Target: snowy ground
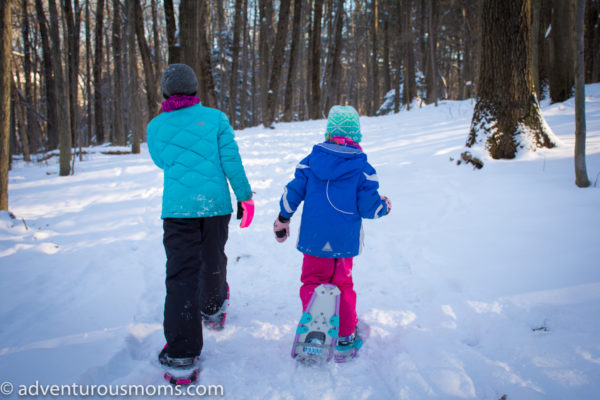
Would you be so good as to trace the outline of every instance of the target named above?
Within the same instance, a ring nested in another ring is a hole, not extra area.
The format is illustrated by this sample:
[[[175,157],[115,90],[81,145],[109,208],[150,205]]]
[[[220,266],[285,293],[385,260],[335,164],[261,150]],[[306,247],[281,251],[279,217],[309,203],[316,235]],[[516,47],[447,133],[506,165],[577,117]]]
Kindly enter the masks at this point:
[[[381,192],[393,200],[393,212],[384,219],[365,222],[366,241],[363,254],[356,258],[354,271],[359,317],[371,326],[371,336],[355,363],[314,368],[299,367],[288,355],[301,309],[298,296],[301,254],[294,249],[299,218],[292,219],[292,239],[280,245],[272,238],[272,227],[283,185],[291,178],[296,163],[321,139],[326,121],[280,124],[273,131],[255,127],[236,134],[255,197],[257,213],[251,228],[242,230],[232,221],[228,245],[231,306],[226,329],[221,333],[206,333],[200,384],[222,386],[228,399],[498,399],[506,393],[508,399],[597,399],[600,394],[600,227],[600,190],[596,187],[600,173],[600,85],[587,86],[587,167],[593,188],[577,189],[573,173],[574,120],[573,101],[543,107],[545,118],[561,141],[558,149],[537,151],[513,161],[488,161],[481,171],[453,163],[466,139],[473,106],[472,102],[449,102],[384,117],[362,118],[365,149],[380,178]],[[162,323],[164,260],[160,215],[162,176],[143,147],[142,155],[108,156],[93,148],[71,177],[57,177],[57,159],[41,164],[16,162],[10,176],[10,209],[18,219],[12,221],[5,212],[0,218],[0,381],[18,385],[39,384],[164,384],[154,358],[163,344]]]

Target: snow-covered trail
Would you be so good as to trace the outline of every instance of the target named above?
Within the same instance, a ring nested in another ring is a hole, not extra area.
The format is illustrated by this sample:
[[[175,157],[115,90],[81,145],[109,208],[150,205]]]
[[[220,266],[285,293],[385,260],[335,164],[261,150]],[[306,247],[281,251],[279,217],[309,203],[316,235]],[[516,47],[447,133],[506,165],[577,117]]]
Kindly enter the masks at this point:
[[[451,102],[386,117],[362,118],[363,146],[379,176],[381,191],[393,200],[392,214],[378,221],[365,221],[366,240],[363,253],[355,259],[354,277],[360,318],[371,326],[371,337],[354,363],[316,368],[298,367],[288,355],[301,309],[298,296],[301,255],[294,247],[299,218],[292,219],[292,237],[282,245],[275,242],[271,231],[283,185],[291,178],[296,164],[322,137],[326,121],[277,124],[276,129],[250,128],[236,134],[255,196],[256,214],[251,228],[242,230],[232,221],[228,246],[231,306],[225,331],[206,333],[200,384],[223,386],[228,399],[444,399],[459,398],[498,399],[504,394],[513,399],[598,398],[600,367],[600,247],[597,240],[600,223],[600,190],[575,188],[573,172],[573,100],[543,108],[546,119],[562,142],[556,150],[542,150],[514,161],[488,162],[481,172],[454,163],[466,138],[473,106],[471,102]],[[58,178],[55,161],[43,166],[17,162],[10,176],[10,208],[19,219],[11,221],[4,213],[0,220],[0,380],[20,384],[164,384],[154,360],[163,343],[164,260],[160,214],[163,172],[154,167],[144,146],[142,156],[110,156],[94,153],[76,167],[75,177]],[[594,183],[600,173],[600,85],[588,86],[588,174]]]

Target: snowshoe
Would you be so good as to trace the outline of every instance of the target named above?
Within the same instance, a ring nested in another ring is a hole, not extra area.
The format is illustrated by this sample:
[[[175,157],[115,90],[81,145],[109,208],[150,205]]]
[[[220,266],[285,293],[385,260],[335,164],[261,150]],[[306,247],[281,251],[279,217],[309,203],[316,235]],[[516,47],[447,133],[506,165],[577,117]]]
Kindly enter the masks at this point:
[[[344,363],[350,361],[356,357],[366,338],[366,335],[362,335],[364,330],[367,335],[369,330],[368,325],[359,322],[354,333],[348,336],[338,338],[334,353],[334,360],[338,363]]]
[[[188,357],[178,358],[170,357],[167,352],[167,345],[165,345],[158,357],[159,362],[165,371],[163,377],[170,383],[174,385],[187,385],[197,381],[199,373],[199,367],[198,365],[199,357]]]
[[[202,313],[202,317],[204,326],[208,329],[214,331],[220,331],[224,329],[229,303],[230,295],[229,286],[227,286],[227,295],[225,300],[220,309],[216,313],[209,315]]]
[[[339,316],[340,291],[335,285],[327,284],[322,284],[317,287],[308,305],[299,322],[296,332],[291,354],[294,359],[305,364],[322,364],[328,362],[333,356],[333,349],[336,343],[338,335]]]

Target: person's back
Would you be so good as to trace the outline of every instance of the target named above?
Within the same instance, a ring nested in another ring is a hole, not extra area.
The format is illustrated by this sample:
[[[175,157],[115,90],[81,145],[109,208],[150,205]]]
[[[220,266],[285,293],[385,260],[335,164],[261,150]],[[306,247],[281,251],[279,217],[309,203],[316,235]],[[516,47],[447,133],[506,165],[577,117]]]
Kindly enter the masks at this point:
[[[228,177],[237,198],[247,199],[251,198],[251,191],[245,176],[234,135],[226,116],[221,111],[198,104],[192,106],[179,108],[169,112],[164,112],[152,120],[148,127],[148,145],[150,153],[157,166],[164,169],[163,218],[171,217],[176,218],[205,217],[232,213],[231,200],[227,181]]]

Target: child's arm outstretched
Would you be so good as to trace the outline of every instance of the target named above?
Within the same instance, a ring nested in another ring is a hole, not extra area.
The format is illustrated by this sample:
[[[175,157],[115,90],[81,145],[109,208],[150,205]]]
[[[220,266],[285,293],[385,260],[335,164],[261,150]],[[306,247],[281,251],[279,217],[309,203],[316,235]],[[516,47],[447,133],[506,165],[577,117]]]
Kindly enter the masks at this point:
[[[294,176],[294,179],[285,186],[283,194],[280,201],[280,213],[274,223],[274,233],[278,242],[282,242],[286,240],[289,235],[289,225],[291,217],[295,212],[302,201],[304,200],[306,192],[306,186],[308,178],[305,171],[309,168],[307,160],[308,156],[297,165]]]
[[[362,218],[376,219],[386,215],[391,211],[391,202],[387,197],[379,195],[378,191],[379,185],[378,178],[375,169],[368,163],[366,167],[363,171],[357,196],[358,200],[358,209],[359,213]]]

